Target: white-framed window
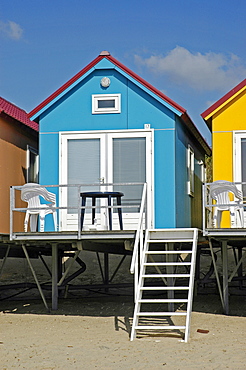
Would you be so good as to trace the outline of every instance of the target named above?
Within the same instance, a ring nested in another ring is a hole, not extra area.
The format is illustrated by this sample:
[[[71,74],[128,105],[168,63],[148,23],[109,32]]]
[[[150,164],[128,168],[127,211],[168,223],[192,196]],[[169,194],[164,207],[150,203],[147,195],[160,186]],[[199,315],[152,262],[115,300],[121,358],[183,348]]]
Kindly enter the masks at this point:
[[[28,145],[27,146],[27,162],[26,166],[27,170],[26,177],[26,182],[33,182],[38,183],[38,174],[39,170],[38,165],[38,160],[39,156],[38,155],[38,151],[34,148]]]
[[[194,196],[194,151],[190,145],[188,145],[187,156],[187,162],[188,176],[187,187],[187,191],[190,196]]]
[[[116,113],[121,113],[121,94],[101,94],[97,95],[92,95],[92,114]]]

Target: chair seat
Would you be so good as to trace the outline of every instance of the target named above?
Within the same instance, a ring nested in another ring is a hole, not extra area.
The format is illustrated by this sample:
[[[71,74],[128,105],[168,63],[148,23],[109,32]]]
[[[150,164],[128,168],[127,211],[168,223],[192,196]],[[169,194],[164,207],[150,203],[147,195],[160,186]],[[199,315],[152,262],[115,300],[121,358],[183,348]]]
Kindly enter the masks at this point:
[[[210,184],[210,197],[216,201],[216,206],[214,207],[213,222],[213,226],[220,228],[222,215],[222,211],[229,211],[231,219],[231,227],[236,227],[237,225],[236,218],[236,214],[238,214],[240,223],[240,227],[244,227],[244,214],[243,195],[241,191],[237,188],[235,184],[224,180],[219,180]],[[234,197],[233,202],[230,198],[230,192]]]
[[[28,183],[23,186],[21,190],[21,199],[28,203],[27,209],[24,222],[24,230],[26,233],[28,228],[29,216],[30,218],[30,228],[31,232],[37,231],[37,222],[39,216],[40,222],[40,231],[43,232],[44,230],[45,216],[49,214],[53,214],[54,229],[57,230],[57,223],[56,200],[56,195],[50,192],[45,188],[37,184],[32,183]],[[50,202],[47,204],[41,204],[40,201],[41,196],[45,201]]]

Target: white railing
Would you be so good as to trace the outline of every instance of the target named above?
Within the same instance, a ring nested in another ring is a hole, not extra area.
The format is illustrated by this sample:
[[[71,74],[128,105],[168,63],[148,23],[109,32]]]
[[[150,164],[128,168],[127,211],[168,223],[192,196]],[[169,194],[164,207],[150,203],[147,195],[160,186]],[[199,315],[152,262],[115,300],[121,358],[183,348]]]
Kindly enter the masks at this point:
[[[205,234],[207,229],[218,229],[213,219],[215,209],[218,205],[211,195],[210,188],[213,183],[204,183],[203,186],[203,231]],[[221,208],[229,208],[229,211],[241,207],[241,209],[246,210],[246,182],[231,182],[231,184],[236,185],[237,189],[242,193],[242,198],[239,202],[231,193],[229,207],[227,203],[220,203],[219,206]],[[243,227],[240,223],[240,225],[237,217],[235,217],[235,221],[230,224],[228,228],[230,229],[235,228],[244,228],[245,222],[243,223]],[[246,220],[246,216],[242,217]]]
[[[143,189],[142,198],[139,216],[139,220],[134,244],[133,253],[131,262],[130,271],[133,275],[134,272],[134,289],[135,295],[137,291],[137,287],[139,279],[139,260],[141,260],[144,246],[144,232],[148,227],[147,206],[147,184],[144,184]]]
[[[124,217],[126,213],[130,217],[134,214],[134,224],[132,228],[128,227],[127,230],[138,230],[139,226],[139,221],[140,215],[147,214],[146,187],[146,183],[96,183],[92,184],[78,184],[70,185],[66,184],[62,185],[41,185],[56,194],[58,206],[54,208],[58,211],[59,226],[58,230],[53,230],[53,232],[67,231],[61,227],[61,222],[63,214],[67,215],[69,210],[74,210],[75,220],[76,218],[74,231],[77,231],[77,238],[81,240],[81,210],[85,208],[85,214],[87,210],[91,211],[93,208],[104,212],[106,216],[109,208],[113,210],[119,208],[119,205],[113,205],[109,206],[105,203],[96,204],[95,206],[89,205],[81,206],[81,193],[87,191],[120,191],[127,192],[130,187],[137,187],[141,186],[145,195],[144,209],[142,209],[143,200],[129,199],[123,196],[122,199],[121,209],[124,210],[123,217],[123,229],[125,230],[124,224],[125,222]],[[14,214],[20,212],[24,213],[28,210],[34,210],[31,208],[17,206],[17,204],[21,205],[21,192],[22,186],[12,186],[10,189],[10,239],[13,241],[16,230],[14,218]],[[74,193],[74,204],[67,206],[68,202],[67,197],[68,189]],[[112,217],[115,213],[112,211]],[[34,208],[38,210],[42,208]],[[18,232],[22,232],[20,229]]]

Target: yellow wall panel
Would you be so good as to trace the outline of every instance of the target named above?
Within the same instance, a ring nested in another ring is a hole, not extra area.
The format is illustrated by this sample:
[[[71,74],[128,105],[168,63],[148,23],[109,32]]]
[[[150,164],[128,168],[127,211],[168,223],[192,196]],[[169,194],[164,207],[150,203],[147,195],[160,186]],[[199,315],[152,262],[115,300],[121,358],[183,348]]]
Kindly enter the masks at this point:
[[[233,167],[232,146],[233,142],[232,138],[233,138],[232,132],[223,132],[219,133],[214,133],[213,136],[213,181],[222,180],[233,181]]]
[[[244,115],[246,104],[246,92],[244,91],[234,99],[227,104],[213,116],[213,120],[212,129],[213,132],[222,131],[245,130],[246,126],[245,115]]]
[[[246,104],[246,92],[244,89],[242,92],[228,102],[212,116],[212,137],[213,159],[213,181],[221,180],[234,181],[233,156],[233,131],[242,130],[246,130],[245,110]],[[230,217],[229,212],[223,212],[221,227],[230,227]]]

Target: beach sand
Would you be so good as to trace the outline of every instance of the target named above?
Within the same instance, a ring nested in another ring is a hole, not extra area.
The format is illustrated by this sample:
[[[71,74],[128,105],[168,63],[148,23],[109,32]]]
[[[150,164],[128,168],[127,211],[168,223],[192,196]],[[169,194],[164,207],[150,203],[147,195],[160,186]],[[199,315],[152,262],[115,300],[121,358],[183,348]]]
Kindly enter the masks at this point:
[[[246,329],[246,296],[230,296],[230,316],[223,315],[222,307],[218,295],[206,293],[195,295],[191,323],[190,338],[188,343],[183,343],[179,334],[168,334],[138,337],[133,341],[129,340],[134,305],[133,301],[132,292],[126,289],[119,293],[116,291],[112,294],[86,291],[80,294],[76,292],[68,293],[67,298],[60,298],[58,310],[48,313],[37,293],[36,288],[11,298],[9,296],[13,291],[1,291],[0,312],[0,369],[90,369],[157,369],[246,369],[245,337]],[[25,260],[15,259],[10,258],[7,262],[0,283],[19,281],[32,281],[32,277]],[[97,268],[88,267],[85,274],[76,279],[82,279],[85,283],[96,282],[98,278]],[[42,267],[38,265],[39,261],[34,261],[35,268],[41,281],[45,281],[46,277]],[[121,282],[129,268],[129,260],[125,260],[123,269],[118,278]],[[90,264],[95,262],[95,256],[88,252],[87,257]],[[50,306],[50,292],[45,292]],[[199,329],[209,331],[206,333],[197,332]],[[128,275],[129,280],[133,277]]]

